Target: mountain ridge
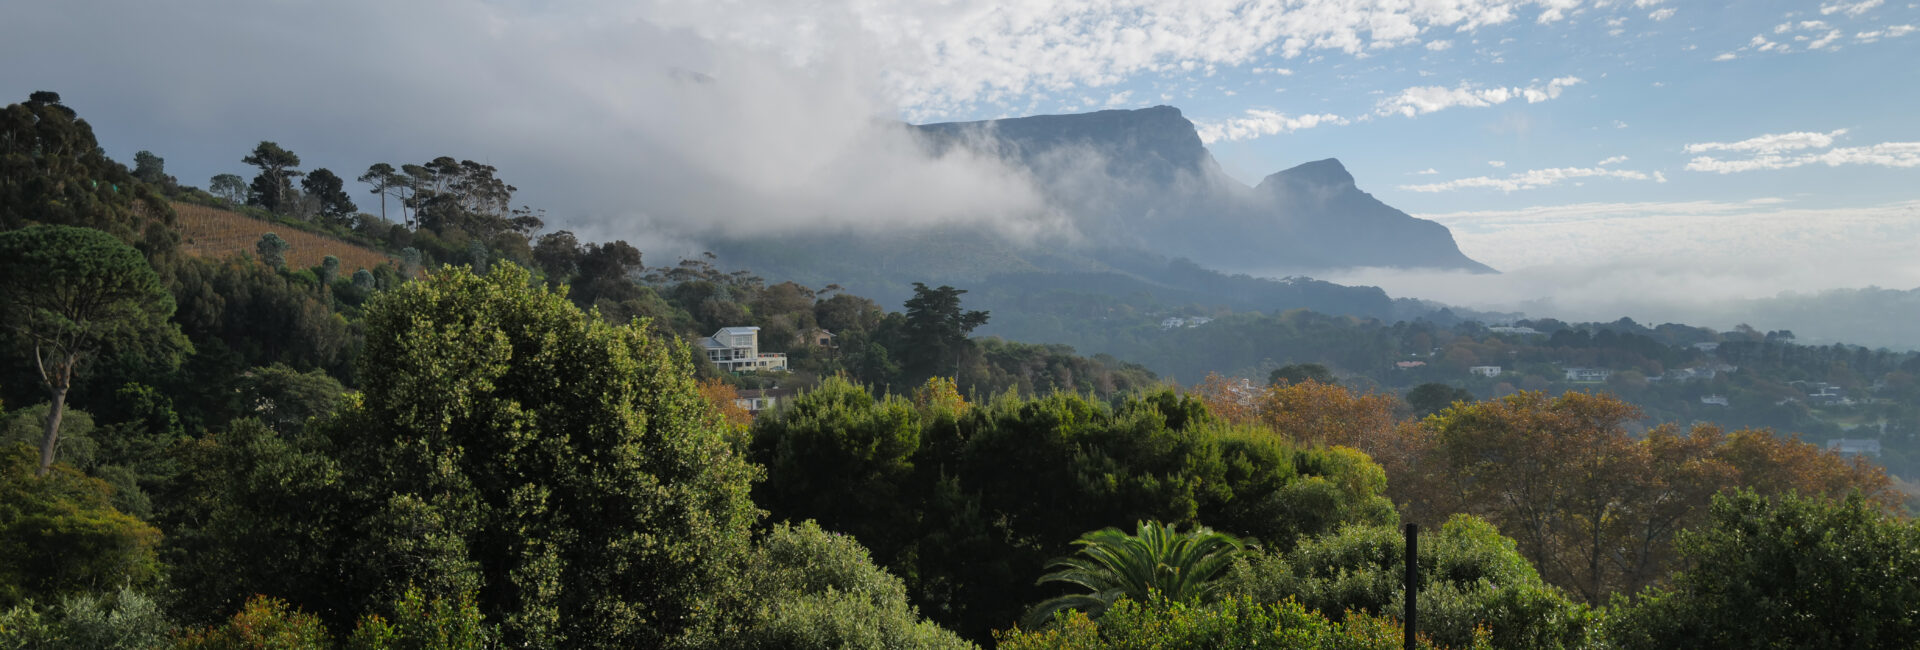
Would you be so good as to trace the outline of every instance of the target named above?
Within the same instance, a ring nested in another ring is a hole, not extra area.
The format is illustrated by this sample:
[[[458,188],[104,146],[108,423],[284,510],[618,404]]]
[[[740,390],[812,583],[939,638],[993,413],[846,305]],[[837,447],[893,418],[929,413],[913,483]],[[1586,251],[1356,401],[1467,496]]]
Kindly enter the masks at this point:
[[[1134,246],[1166,257],[1195,259],[1222,270],[1277,276],[1363,266],[1494,271],[1462,253],[1445,226],[1408,215],[1359,189],[1355,179],[1336,158],[1313,161],[1271,174],[1252,188],[1222,172],[1193,125],[1175,106],[912,126],[935,154],[958,146],[996,157],[1031,174],[1052,202],[1065,207],[1082,231],[1106,246]],[[1088,168],[1102,169],[1106,177],[1089,177]]]

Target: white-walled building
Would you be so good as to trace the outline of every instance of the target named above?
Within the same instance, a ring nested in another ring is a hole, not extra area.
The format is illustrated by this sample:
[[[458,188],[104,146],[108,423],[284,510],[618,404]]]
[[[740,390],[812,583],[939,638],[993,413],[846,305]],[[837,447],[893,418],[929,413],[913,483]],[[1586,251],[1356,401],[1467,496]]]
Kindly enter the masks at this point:
[[[1596,383],[1607,381],[1613,373],[1611,369],[1599,368],[1586,368],[1576,367],[1565,369],[1565,380],[1572,382]]]
[[[710,361],[724,370],[735,372],[758,370],[787,370],[787,362],[785,353],[762,353],[758,345],[758,332],[760,328],[756,326],[724,327],[711,336],[699,340]]]
[[[1502,373],[1502,366],[1473,366],[1468,369],[1470,373],[1486,377],[1496,377]]]

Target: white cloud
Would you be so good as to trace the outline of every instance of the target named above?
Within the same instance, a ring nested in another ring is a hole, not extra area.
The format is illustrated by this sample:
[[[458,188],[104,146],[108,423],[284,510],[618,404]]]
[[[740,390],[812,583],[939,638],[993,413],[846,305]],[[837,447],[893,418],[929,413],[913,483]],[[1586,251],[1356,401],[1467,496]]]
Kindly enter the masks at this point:
[[[1737,54],[1730,52],[1723,53],[1713,58],[1716,62],[1733,60],[1737,58]]]
[[[1898,38],[1912,33],[1920,28],[1909,24],[1891,26],[1883,30],[1875,30],[1858,32],[1854,36],[1857,43],[1872,43],[1884,38]]]
[[[1443,51],[1449,49],[1453,43],[1449,40],[1434,40],[1426,43],[1424,47],[1428,50],[1433,51]]]
[[[1397,114],[1408,117],[1435,112],[1453,107],[1485,107],[1504,103],[1522,97],[1529,103],[1536,103],[1559,97],[1565,88],[1582,83],[1581,78],[1568,76],[1553,79],[1544,84],[1535,84],[1525,87],[1482,87],[1466,82],[1451,88],[1440,86],[1425,86],[1408,88],[1379,102],[1374,113],[1383,116]]]
[[[1694,157],[1687,166],[1687,170],[1725,174],[1750,171],[1786,169],[1819,164],[1835,167],[1845,165],[1864,165],[1900,168],[1920,167],[1920,142],[1889,142],[1857,147],[1833,147],[1836,138],[1847,133],[1845,128],[1825,133],[1803,132],[1764,135],[1732,143],[1709,142],[1685,145],[1685,152],[1692,154],[1720,151],[1748,154],[1748,158],[1725,160],[1709,156]],[[1814,149],[1827,149],[1819,152],[1807,151]]]
[[[1583,9],[1596,0],[1423,0],[1419,2],[1368,0],[1197,3],[1142,0],[1004,2],[1000,0],[950,0],[942,2],[669,2],[646,18],[664,25],[775,51],[800,62],[851,50],[885,63],[887,93],[915,120],[959,113],[979,103],[1038,92],[1113,85],[1138,74],[1174,68],[1248,65],[1272,56],[1292,58],[1330,52],[1361,55],[1369,51],[1419,43],[1424,32],[1472,33],[1485,27],[1516,22],[1535,12],[1540,23],[1552,23]]]
[[[1108,108],[1126,105],[1130,100],[1133,91],[1129,90],[1114,93],[1109,96],[1104,104]]]
[[[1833,29],[1818,39],[1809,44],[1808,48],[1817,50],[1826,48],[1842,36],[1842,31],[1838,29]]]
[[[1645,8],[1662,4],[1665,0],[1635,0],[1633,5],[1637,8]]]
[[[1502,168],[1507,164],[1503,161],[1497,160],[1491,160],[1486,163],[1490,166],[1496,168]]]
[[[1676,9],[1672,8],[1663,8],[1654,11],[1649,14],[1649,18],[1655,21],[1664,21],[1671,17],[1676,13]]]
[[[1823,15],[1831,15],[1837,13],[1843,13],[1851,17],[1857,17],[1883,4],[1883,0],[1862,0],[1858,2],[1849,3],[1842,1],[1822,5],[1819,12]]]
[[[1269,110],[1249,109],[1244,116],[1217,121],[1205,120],[1194,120],[1195,126],[1203,142],[1236,141],[1284,133],[1325,125],[1345,125],[1350,121],[1334,114],[1312,114],[1293,116]]]
[[[1686,153],[1698,153],[1710,151],[1726,151],[1749,152],[1763,154],[1810,148],[1822,148],[1831,146],[1836,137],[1846,134],[1847,129],[1839,129],[1828,133],[1806,132],[1796,132],[1777,134],[1767,134],[1732,143],[1711,142],[1688,144],[1683,148]]]
[[[1622,155],[1605,158],[1597,162],[1596,166],[1605,166],[1625,162],[1629,160],[1628,156]]]
[[[1427,168],[1427,169],[1415,172],[1413,174],[1420,175],[1436,175],[1439,173],[1437,169],[1431,168]]]
[[[1815,164],[1824,164],[1830,167],[1846,165],[1865,165],[1904,168],[1920,167],[1920,142],[1888,142],[1858,147],[1836,147],[1823,152],[1786,156],[1775,154],[1764,154],[1741,160],[1721,160],[1710,157],[1696,157],[1686,166],[1688,170],[1726,174],[1749,171],[1785,169]]]
[[[1648,174],[1644,172],[1593,167],[1589,168],[1548,168],[1515,173],[1505,178],[1483,177],[1464,178],[1438,183],[1415,185],[1401,185],[1399,189],[1417,192],[1442,192],[1473,188],[1488,188],[1509,192],[1546,187],[1580,178],[1611,178],[1625,180],[1651,180],[1664,183],[1666,179],[1661,173]]]

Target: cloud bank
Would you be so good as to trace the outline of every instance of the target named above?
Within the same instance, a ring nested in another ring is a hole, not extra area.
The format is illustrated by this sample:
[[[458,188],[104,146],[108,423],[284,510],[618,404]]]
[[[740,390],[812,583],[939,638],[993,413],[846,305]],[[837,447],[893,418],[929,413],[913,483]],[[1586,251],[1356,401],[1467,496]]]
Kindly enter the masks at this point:
[[[306,168],[327,167],[350,179],[374,162],[421,162],[443,154],[494,164],[504,179],[524,189],[517,201],[549,209],[550,220],[594,238],[635,237],[647,231],[689,236],[712,232],[777,234],[795,229],[979,222],[1028,238],[1064,228],[1024,175],[961,150],[930,157],[897,121],[877,63],[858,42],[865,28],[836,22],[832,16],[796,26],[847,44],[797,57],[788,49],[755,46],[736,35],[672,26],[672,5],[581,2],[554,9],[475,0],[230,2],[191,0],[164,4],[125,2],[28,3],[10,8],[0,39],[0,86],[22,90],[56,90],[97,128],[111,155],[127,161],[138,148],[159,152],[184,183],[203,184],[214,173],[247,171],[238,160],[259,140],[273,140],[303,156]],[[359,186],[350,188],[363,205],[370,200]]]
[[[1643,323],[1680,322],[1726,329],[1747,319],[1754,300],[1876,284],[1891,289],[1920,288],[1920,258],[1912,254],[1912,243],[1920,240],[1920,201],[1831,209],[1800,208],[1785,200],[1771,198],[1737,202],[1588,203],[1509,210],[1416,215],[1449,226],[1464,253],[1502,271],[1499,276],[1361,269],[1330,275],[1332,281],[1380,286],[1393,295],[1425,298],[1490,311],[1514,311],[1578,321],[1612,321],[1625,315]],[[1852,325],[1837,317],[1825,325],[1838,331]],[[1751,322],[1764,329],[1790,325]],[[1920,344],[1920,337],[1909,337],[1907,345]]]

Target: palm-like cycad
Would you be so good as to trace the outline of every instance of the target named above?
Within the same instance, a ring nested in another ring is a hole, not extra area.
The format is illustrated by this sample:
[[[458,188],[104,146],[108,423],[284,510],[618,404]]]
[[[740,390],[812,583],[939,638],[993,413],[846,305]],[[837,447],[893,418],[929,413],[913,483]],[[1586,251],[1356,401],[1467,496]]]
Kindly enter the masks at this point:
[[[1212,598],[1218,587],[1214,580],[1246,546],[1235,537],[1200,527],[1182,534],[1174,526],[1153,522],[1138,522],[1134,536],[1112,528],[1086,533],[1073,543],[1081,547],[1077,555],[1053,559],[1047,568],[1058,569],[1039,578],[1036,583],[1064,582],[1081,586],[1092,592],[1062,596],[1041,603],[1028,612],[1026,623],[1035,628],[1061,609],[1076,609],[1096,617],[1122,596],[1144,601],[1153,593],[1174,601],[1200,601]]]

